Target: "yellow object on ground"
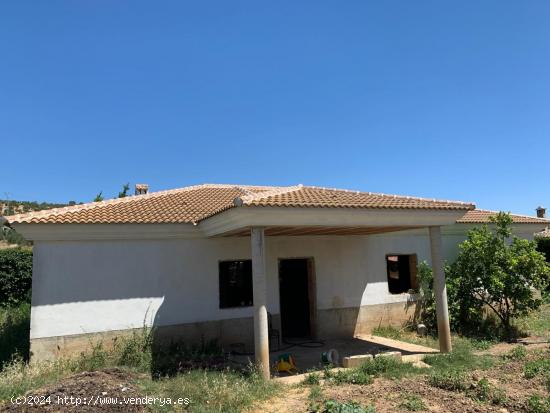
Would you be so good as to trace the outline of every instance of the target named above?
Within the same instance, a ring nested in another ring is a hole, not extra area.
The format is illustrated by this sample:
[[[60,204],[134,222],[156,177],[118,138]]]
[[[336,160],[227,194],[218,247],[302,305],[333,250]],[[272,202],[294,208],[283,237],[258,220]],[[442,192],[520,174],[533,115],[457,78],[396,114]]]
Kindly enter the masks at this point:
[[[290,374],[298,373],[297,372],[297,368],[295,362],[293,358],[289,353],[284,353],[286,354],[281,354],[277,359],[275,368],[277,372],[286,372]]]

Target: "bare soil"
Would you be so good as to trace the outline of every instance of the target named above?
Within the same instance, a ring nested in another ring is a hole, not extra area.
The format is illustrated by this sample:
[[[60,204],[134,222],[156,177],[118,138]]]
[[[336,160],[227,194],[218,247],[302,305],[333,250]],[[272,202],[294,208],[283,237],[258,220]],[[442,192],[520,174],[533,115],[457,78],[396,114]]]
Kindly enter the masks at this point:
[[[14,404],[10,403],[0,408],[0,412],[82,412],[144,412],[148,409],[142,405],[125,404],[124,400],[134,397],[140,397],[138,390],[132,383],[136,375],[117,369],[107,369],[99,371],[81,373],[71,376],[51,385],[27,393],[25,397],[32,397],[33,402],[44,404]],[[74,403],[60,401],[66,398],[73,396]],[[78,397],[81,404],[75,405]]]
[[[468,385],[472,388],[465,392],[449,391],[433,387],[428,383],[428,375],[413,376],[399,380],[375,379],[374,383],[367,385],[322,385],[324,399],[333,399],[343,402],[354,401],[366,406],[371,404],[375,405],[377,413],[406,412],[407,410],[400,406],[406,395],[416,395],[420,397],[426,406],[426,411],[433,412],[458,413],[475,412],[482,413],[497,412],[501,413],[527,412],[527,399],[534,393],[548,396],[548,392],[542,378],[527,379],[523,377],[523,369],[525,362],[535,357],[534,352],[530,348],[528,358],[519,361],[513,360],[500,361],[492,368],[488,370],[476,370],[469,373]],[[254,413],[267,412],[271,413],[280,412],[308,412],[309,403],[308,398],[310,391],[310,387],[297,385],[284,394],[256,407]],[[503,390],[507,399],[499,405],[477,401],[472,394],[479,381],[485,377],[492,385]],[[490,352],[495,355],[505,353],[514,346],[500,346]]]

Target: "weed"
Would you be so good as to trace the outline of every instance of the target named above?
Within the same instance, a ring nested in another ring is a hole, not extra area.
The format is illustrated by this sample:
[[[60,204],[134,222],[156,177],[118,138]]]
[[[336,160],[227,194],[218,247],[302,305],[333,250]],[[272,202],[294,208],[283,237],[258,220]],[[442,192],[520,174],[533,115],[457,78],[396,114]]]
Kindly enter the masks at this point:
[[[365,407],[362,406],[358,403],[353,401],[347,402],[339,402],[333,399],[325,401],[323,413],[375,413],[375,409],[372,405]]]
[[[541,358],[527,362],[524,367],[524,376],[529,379],[533,378],[539,375],[550,371],[550,358],[543,357],[545,358]]]
[[[323,405],[324,397],[322,389],[319,385],[312,385],[308,397],[308,410],[311,412],[317,412],[321,411]]]
[[[523,359],[527,356],[527,352],[524,346],[522,345],[517,345],[511,350],[502,357],[506,360],[519,360]]]
[[[550,413],[550,397],[545,398],[538,394],[532,394],[527,401],[527,413]]]
[[[338,385],[343,384],[359,384],[363,385],[372,383],[373,379],[369,374],[363,371],[359,368],[353,368],[349,369],[345,369],[339,370],[335,372],[329,371],[325,371],[325,378],[329,383],[333,383]]]
[[[445,371],[432,373],[429,377],[429,384],[434,387],[440,388],[445,390],[456,391],[463,391],[467,389],[467,381],[466,376],[464,372],[460,370],[449,370]]]
[[[377,357],[372,360],[367,361],[357,368],[365,374],[376,376],[383,376],[389,378],[401,378],[408,375],[417,374],[422,371],[408,363],[403,363],[398,359],[391,357]]]
[[[403,394],[403,401],[399,405],[399,407],[403,408],[409,411],[422,411],[427,409],[426,405],[420,396],[413,394]]]
[[[321,374],[317,372],[312,372],[308,374],[307,374],[304,379],[302,383],[302,384],[307,385],[319,385],[320,383],[321,378]]]
[[[467,393],[468,396],[477,401],[491,403],[496,405],[500,405],[504,404],[507,400],[506,394],[504,390],[500,388],[494,386],[485,378],[483,378],[471,389]]]
[[[429,355],[425,357],[424,362],[431,365],[436,370],[441,371],[461,369],[463,370],[482,369],[487,369],[494,365],[493,357],[487,355],[479,356],[473,354],[473,349],[472,344],[468,341],[460,341],[455,343],[453,351],[451,353],[445,354]]]

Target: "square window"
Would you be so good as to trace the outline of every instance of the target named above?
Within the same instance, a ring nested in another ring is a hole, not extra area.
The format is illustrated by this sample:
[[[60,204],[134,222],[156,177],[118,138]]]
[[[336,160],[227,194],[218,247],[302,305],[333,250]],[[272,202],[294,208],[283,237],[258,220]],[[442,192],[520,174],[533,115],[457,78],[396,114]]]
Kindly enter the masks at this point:
[[[248,307],[253,305],[252,272],[252,264],[251,260],[242,260],[238,261],[221,261],[219,264],[219,284],[220,308]]]
[[[388,286],[390,294],[401,294],[417,288],[417,258],[416,254],[410,254],[406,255],[401,254],[401,255],[386,255],[387,273]]]

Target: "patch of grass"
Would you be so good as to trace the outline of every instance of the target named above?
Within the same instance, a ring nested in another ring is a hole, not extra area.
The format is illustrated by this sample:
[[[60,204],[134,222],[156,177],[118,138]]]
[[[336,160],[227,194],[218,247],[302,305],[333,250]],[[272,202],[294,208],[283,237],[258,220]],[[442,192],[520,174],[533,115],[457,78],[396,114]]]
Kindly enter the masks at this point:
[[[537,336],[550,337],[550,304],[545,304],[537,311],[531,312],[528,316],[521,319],[517,320],[515,324],[518,329],[523,332],[527,334]]]
[[[550,397],[544,397],[538,394],[531,395],[527,401],[527,413],[550,413]]]
[[[546,357],[543,357],[538,359],[527,362],[524,366],[524,375],[526,379],[531,379],[539,375],[545,374],[550,372],[550,358]]]
[[[321,378],[321,374],[317,372],[309,372],[305,377],[302,383],[302,384],[307,385],[319,385],[320,383]]]
[[[506,394],[503,389],[493,386],[486,378],[482,378],[475,386],[467,392],[467,395],[473,399],[481,402],[490,403],[497,405],[503,405],[507,400]]]
[[[190,398],[189,410],[195,412],[204,412],[235,413],[240,412],[253,405],[253,403],[274,396],[281,386],[275,380],[265,381],[253,370],[249,375],[245,375],[229,371],[210,371],[192,370],[172,377],[155,380],[142,380],[137,383],[144,393],[153,394],[158,397],[168,397],[175,399],[182,397]],[[174,406],[166,406],[154,405],[153,410],[159,412],[174,412]],[[187,408],[184,406],[180,406],[182,411]]]
[[[313,385],[310,390],[308,397],[308,411],[313,412],[318,412],[322,410],[324,400],[324,396],[322,390],[322,388],[318,385]]]
[[[393,378],[398,379],[406,376],[420,373],[422,371],[409,363],[403,363],[398,359],[391,357],[377,357],[372,360],[364,363],[357,368],[365,374],[376,376],[382,376],[388,378]]]
[[[372,405],[364,407],[358,403],[353,401],[347,402],[341,402],[334,400],[326,400],[323,408],[322,413],[375,413],[375,409]]]
[[[527,355],[527,351],[523,345],[517,345],[511,350],[502,357],[506,360],[520,360],[524,359]]]
[[[2,370],[3,365],[10,362],[13,359],[21,359],[25,361],[29,360],[29,344],[30,322],[30,304],[23,303],[16,307],[0,308],[0,370]]]
[[[461,370],[446,370],[448,371],[436,372],[432,373],[429,377],[429,383],[431,386],[451,391],[465,391],[468,387],[466,374]]]
[[[472,344],[467,341],[461,341],[459,342],[455,342],[452,353],[444,354],[429,355],[424,358],[424,362],[432,366],[437,371],[457,370],[488,369],[494,365],[494,361],[493,357],[486,355],[474,355]]]
[[[351,368],[349,369],[344,369],[333,372],[335,371],[325,370],[324,377],[327,383],[339,385],[344,384],[357,384],[364,385],[369,384],[373,382],[372,376],[358,368]]]
[[[398,406],[409,411],[423,411],[427,409],[426,405],[420,396],[413,394],[405,394],[401,396],[403,397],[403,401]]]

